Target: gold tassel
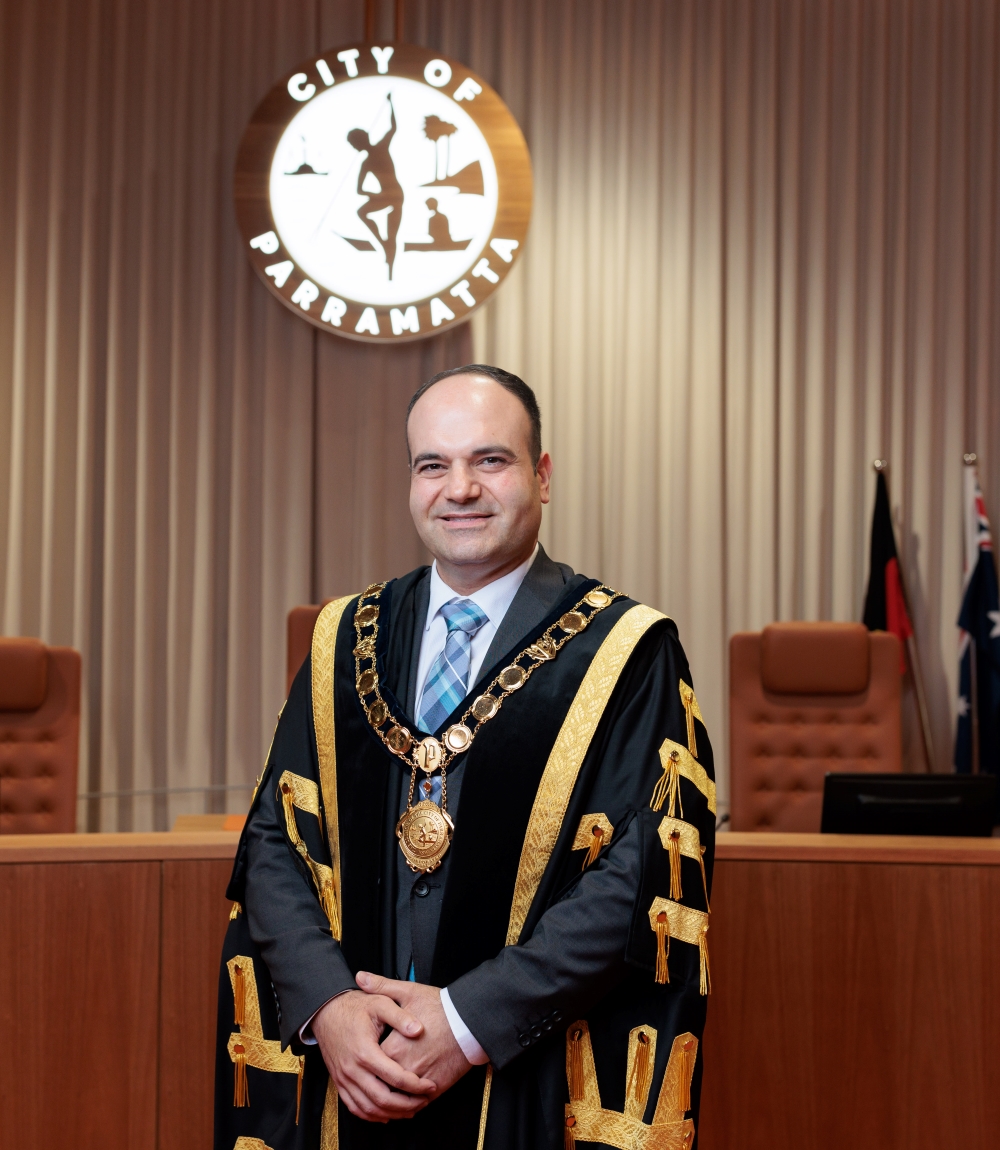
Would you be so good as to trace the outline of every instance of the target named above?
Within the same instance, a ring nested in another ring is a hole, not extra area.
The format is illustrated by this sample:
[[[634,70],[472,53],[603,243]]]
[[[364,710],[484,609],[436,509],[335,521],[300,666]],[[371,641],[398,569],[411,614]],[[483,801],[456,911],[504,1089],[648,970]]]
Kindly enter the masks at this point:
[[[668,840],[668,849],[670,873],[670,898],[679,901],[682,897],[681,865],[680,834],[676,829],[671,831]]]
[[[631,1092],[634,1099],[641,1102],[648,1094],[652,1070],[650,1063],[650,1044],[648,1036],[641,1030],[637,1037],[637,1052],[632,1074]]]
[[[241,905],[238,901],[233,903],[229,915],[229,921],[235,921],[241,912]]]
[[[242,967],[237,964],[234,968],[234,1023],[242,1029],[245,1019],[245,976]]]
[[[660,984],[669,983],[668,961],[670,948],[670,935],[666,912],[662,911],[657,914],[656,924],[657,950],[655,981]]]
[[[565,1150],[574,1150],[575,1146],[575,1141],[574,1128],[576,1124],[576,1118],[572,1115],[568,1115],[565,1120],[564,1131],[564,1146]]]
[[[294,839],[292,833],[292,828],[295,827],[297,832],[297,825],[294,810],[294,796],[288,783],[283,783],[280,788],[286,823],[286,829],[290,838]]]
[[[687,738],[689,751],[694,758],[698,757],[693,709],[694,697],[693,691],[684,684],[681,693],[686,716]]]
[[[340,917],[334,885],[330,883],[323,887],[320,893],[321,904],[330,924],[333,937],[339,942],[341,938],[341,928]]]
[[[680,813],[683,818],[683,809],[680,799],[680,790],[679,753],[675,750],[670,752],[663,774],[656,784],[650,803],[651,808],[655,811],[659,811],[662,807],[665,800],[669,799],[668,813],[669,817],[675,817],[675,808],[680,806]]]
[[[691,1052],[693,1047],[693,1041],[689,1040],[682,1047],[680,1064],[678,1070],[678,1076],[676,1081],[677,1091],[675,1105],[676,1110],[683,1114],[691,1109],[690,1088],[693,1071],[693,1057]]]
[[[699,940],[700,968],[700,978],[699,991],[701,995],[707,995],[711,993],[711,982],[707,941],[708,925],[703,927]]]
[[[582,1100],[584,1096],[582,1042],[583,1031],[578,1028],[572,1034],[570,1042],[570,1101]]]
[[[233,1047],[235,1058],[234,1107],[249,1107],[247,1075],[247,1062],[245,1048],[238,1044]]]
[[[296,1127],[299,1123],[301,1101],[305,1063],[305,1056],[299,1056],[298,1063],[299,1063],[297,1079],[297,1085],[296,1108],[295,1121]]]
[[[703,881],[703,886],[706,904],[706,911],[710,913],[710,908],[709,899],[707,891],[707,879],[704,861],[704,857],[707,847],[701,844],[699,859]]]
[[[601,826],[595,825],[592,829],[592,839],[581,869],[585,870],[589,866],[595,861],[603,845],[604,831]]]

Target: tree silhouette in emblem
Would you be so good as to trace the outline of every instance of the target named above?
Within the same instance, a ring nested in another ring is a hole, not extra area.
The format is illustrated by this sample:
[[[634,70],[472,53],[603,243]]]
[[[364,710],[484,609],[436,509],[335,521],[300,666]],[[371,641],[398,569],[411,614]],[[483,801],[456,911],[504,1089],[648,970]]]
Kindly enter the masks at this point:
[[[400,225],[404,196],[389,149],[397,129],[397,125],[391,95],[388,99],[391,114],[390,127],[377,143],[372,142],[368,132],[361,128],[351,129],[346,139],[358,152],[367,152],[359,171],[357,183],[357,194],[366,196],[366,202],[358,208],[357,214],[383,249],[391,281],[396,251],[396,239]],[[382,221],[373,218],[384,214]]]
[[[450,137],[458,131],[457,126],[445,121],[434,115],[428,115],[424,120],[424,133],[427,139],[434,142],[436,154],[435,159],[435,177],[439,178],[448,176],[450,164]],[[445,139],[446,147],[445,162],[443,172],[440,163],[440,150],[437,145],[441,139]]]

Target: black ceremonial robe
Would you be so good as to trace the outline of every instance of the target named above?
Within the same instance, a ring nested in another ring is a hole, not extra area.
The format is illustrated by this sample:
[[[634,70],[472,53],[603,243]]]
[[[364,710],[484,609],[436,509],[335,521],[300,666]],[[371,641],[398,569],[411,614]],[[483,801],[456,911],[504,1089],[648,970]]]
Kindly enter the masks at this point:
[[[331,995],[353,985],[352,973],[364,969],[397,977],[397,819],[409,772],[382,737],[395,723],[418,730],[396,696],[422,622],[414,623],[413,596],[425,568],[363,595],[330,603],[316,622],[311,654],[289,693],[238,850],[228,895],[234,902],[220,973],[216,1078],[216,1150],[437,1150],[539,1150],[575,1144],[686,1150],[695,1143],[701,1076],[700,1044],[709,982],[707,937],[714,840],[715,791],[711,750],[673,621],[624,596],[585,598],[601,584],[574,578],[550,614],[483,674],[467,700],[433,733],[439,737],[485,692],[502,701],[494,717],[475,725],[472,746],[448,767],[463,778],[453,843],[448,854],[430,984],[447,987],[457,1010],[491,1057],[412,1119],[376,1125],[354,1118],[338,1100],[317,1047],[301,1044],[297,1031]],[[385,722],[357,680],[373,663],[354,656],[372,638]],[[498,676],[511,664],[531,673],[519,688],[505,691]],[[407,643],[392,633],[391,619],[410,621]],[[546,637],[560,645],[553,659],[541,659],[533,644],[546,648]],[[250,867],[251,842],[268,866]]]

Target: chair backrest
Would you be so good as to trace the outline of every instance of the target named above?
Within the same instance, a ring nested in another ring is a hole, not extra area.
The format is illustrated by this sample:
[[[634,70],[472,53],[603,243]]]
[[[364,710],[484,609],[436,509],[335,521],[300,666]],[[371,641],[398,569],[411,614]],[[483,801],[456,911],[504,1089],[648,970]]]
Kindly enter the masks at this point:
[[[69,648],[47,647],[36,639],[0,638],[0,834],[73,832],[76,827],[77,787],[80,716],[81,660],[79,652]]]
[[[310,651],[314,627],[323,606],[331,600],[327,599],[318,605],[305,605],[292,608],[287,617],[287,652],[286,675],[286,697],[294,679]]]
[[[730,744],[731,824],[733,831],[764,831],[819,832],[824,775],[829,772],[893,772],[902,770],[900,692],[900,644],[893,634],[869,631],[861,624],[815,623],[779,623],[765,628],[761,633],[737,633],[730,639]]]

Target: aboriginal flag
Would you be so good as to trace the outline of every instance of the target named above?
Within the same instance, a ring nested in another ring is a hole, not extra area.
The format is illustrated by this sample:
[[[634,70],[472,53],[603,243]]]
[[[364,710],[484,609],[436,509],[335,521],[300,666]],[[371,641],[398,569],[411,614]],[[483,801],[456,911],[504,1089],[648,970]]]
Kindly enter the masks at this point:
[[[870,574],[864,610],[863,622],[868,629],[889,631],[899,638],[901,646],[900,674],[906,671],[905,641],[914,634],[905,599],[897,554],[885,474],[880,471],[877,476],[876,498],[872,522]]]

